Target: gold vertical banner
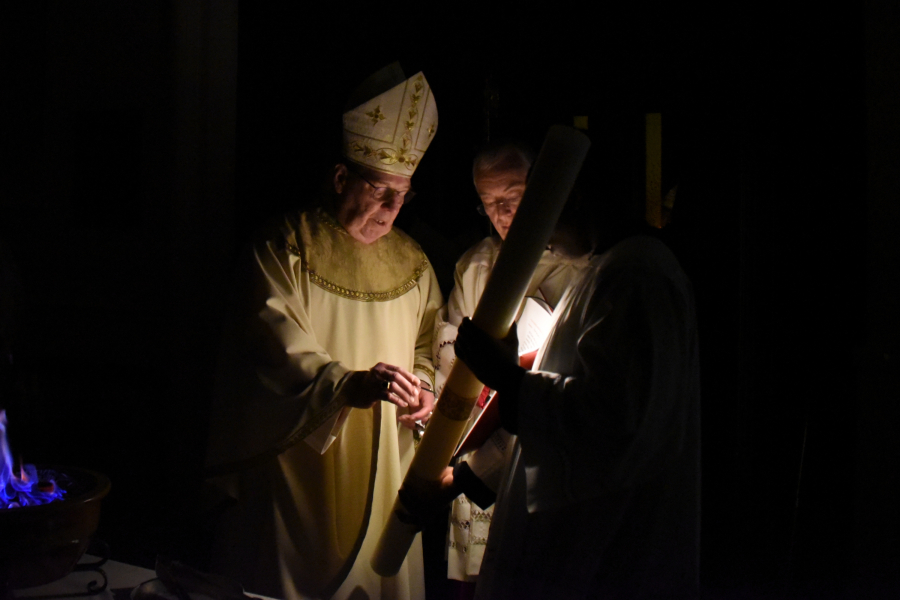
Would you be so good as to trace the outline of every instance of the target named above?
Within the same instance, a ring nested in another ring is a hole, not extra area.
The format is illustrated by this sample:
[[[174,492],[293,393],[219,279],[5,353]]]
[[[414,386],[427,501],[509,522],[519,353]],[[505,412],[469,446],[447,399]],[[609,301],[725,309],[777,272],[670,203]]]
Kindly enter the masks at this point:
[[[534,271],[555,228],[556,222],[569,196],[590,144],[589,137],[575,129],[558,125],[550,128],[535,164],[524,195],[472,319],[473,323],[495,338],[500,339],[506,336],[520,306]],[[466,426],[467,420],[483,386],[460,359],[454,364],[403,483],[404,487],[414,487],[425,482],[437,482],[449,462]],[[410,512],[398,496],[371,561],[371,566],[376,573],[385,577],[393,576],[399,571],[417,532]]]
[[[645,217],[648,224],[656,228],[663,228],[661,183],[662,179],[662,164],[661,113],[647,113],[645,117],[645,183],[646,187],[645,206]]]

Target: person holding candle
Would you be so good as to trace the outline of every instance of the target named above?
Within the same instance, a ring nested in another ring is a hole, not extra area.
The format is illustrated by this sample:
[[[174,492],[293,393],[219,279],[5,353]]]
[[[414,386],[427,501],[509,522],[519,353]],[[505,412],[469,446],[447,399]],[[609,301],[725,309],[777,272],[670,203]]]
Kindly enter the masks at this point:
[[[419,245],[392,225],[399,211],[413,196],[411,178],[437,130],[437,112],[430,87],[421,72],[407,79],[396,63],[372,75],[351,98],[343,118],[343,152],[328,181],[329,191],[315,208],[288,215],[274,233],[255,245],[246,263],[247,296],[238,304],[223,360],[211,427],[208,467],[214,481],[238,501],[225,518],[214,552],[214,570],[239,579],[247,591],[284,599],[317,598],[423,599],[424,576],[420,541],[416,543],[397,576],[380,578],[369,566],[370,557],[413,454],[415,422],[427,420],[434,404],[431,348],[434,318],[443,301],[433,269]]]
[[[525,191],[529,172],[534,159],[532,151],[522,143],[506,140],[485,145],[476,155],[473,164],[473,181],[481,202],[478,206],[479,213],[487,217],[496,232],[469,249],[458,261],[455,270],[455,284],[447,303],[437,315],[433,347],[437,395],[441,391],[455,359],[453,342],[462,319],[473,315]],[[463,583],[457,584],[460,596],[471,595],[479,570],[493,511],[492,495],[498,484],[502,454],[509,435],[501,429],[496,432],[477,455],[481,457],[478,461],[473,453],[460,459],[460,467],[472,481],[486,485],[485,494],[472,491],[476,501],[463,494],[454,500],[451,510],[448,544],[448,578]],[[525,295],[538,297],[552,307],[556,305],[569,282],[588,264],[582,257],[563,257],[548,251],[543,254]]]
[[[478,378],[498,392],[501,424],[516,437],[505,459],[501,489],[475,598],[698,598],[699,591],[700,437],[698,339],[691,285],[673,254],[658,238],[639,233],[637,206],[594,199],[589,193],[597,188],[581,183],[560,220],[551,243],[552,252],[565,256],[590,255],[590,265],[568,290],[556,310],[556,322],[531,371],[518,367],[513,340],[496,341],[465,319],[459,328],[455,351]],[[444,497],[466,487],[449,469],[442,482]]]

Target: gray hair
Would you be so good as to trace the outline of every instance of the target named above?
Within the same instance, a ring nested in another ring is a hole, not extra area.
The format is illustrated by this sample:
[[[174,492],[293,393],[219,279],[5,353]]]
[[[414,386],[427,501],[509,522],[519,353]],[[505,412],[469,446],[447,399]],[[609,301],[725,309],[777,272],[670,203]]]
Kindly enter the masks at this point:
[[[513,141],[503,141],[488,144],[478,151],[473,161],[473,180],[479,173],[492,172],[503,172],[523,169],[529,171],[534,161],[534,155],[531,149],[523,144]]]

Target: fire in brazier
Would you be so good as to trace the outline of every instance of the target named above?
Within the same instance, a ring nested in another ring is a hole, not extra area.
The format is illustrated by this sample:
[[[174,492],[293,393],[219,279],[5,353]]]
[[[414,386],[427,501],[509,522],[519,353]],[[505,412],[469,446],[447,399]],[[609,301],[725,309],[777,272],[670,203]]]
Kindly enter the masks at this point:
[[[0,410],[0,509],[7,509],[19,507],[46,504],[63,498],[65,491],[56,484],[54,474],[49,471],[40,471],[33,465],[20,462],[18,473],[14,470],[12,456],[8,444],[6,432],[7,420],[5,410]]]

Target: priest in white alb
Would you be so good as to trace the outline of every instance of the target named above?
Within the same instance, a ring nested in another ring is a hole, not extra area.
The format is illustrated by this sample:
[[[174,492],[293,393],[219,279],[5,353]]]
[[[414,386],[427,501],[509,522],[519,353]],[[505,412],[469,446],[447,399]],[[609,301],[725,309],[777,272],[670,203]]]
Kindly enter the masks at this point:
[[[479,213],[488,218],[496,234],[485,238],[464,253],[456,264],[454,284],[446,305],[438,312],[435,328],[433,347],[437,391],[439,395],[455,361],[454,341],[463,318],[473,316],[524,194],[534,158],[530,149],[518,142],[507,140],[490,143],[478,151],[473,162],[473,183],[480,199]],[[510,434],[500,428],[486,441],[479,451],[460,456],[456,477],[472,475],[488,489],[484,494],[489,500],[460,495],[454,500],[451,510],[447,552],[448,578],[457,582],[459,598],[471,597],[480,568],[493,512],[493,496],[500,482],[502,459]],[[551,309],[556,306],[566,288],[588,264],[584,257],[563,257],[545,250],[526,290],[526,297],[535,297]]]
[[[211,425],[208,467],[214,481],[238,501],[226,518],[214,552],[215,569],[239,580],[247,591],[285,599],[320,598],[416,599],[425,597],[421,545],[418,539],[397,576],[381,578],[370,569],[370,558],[414,451],[413,429],[416,420],[427,420],[434,404],[434,374],[431,355],[433,323],[442,298],[432,267],[418,244],[392,224],[400,209],[412,197],[411,178],[437,129],[437,111],[431,89],[421,72],[407,79],[396,63],[372,75],[353,96],[344,117],[342,157],[331,173],[327,192],[315,208],[286,215],[276,233],[255,244],[245,266],[246,293],[240,296],[225,346]]]

